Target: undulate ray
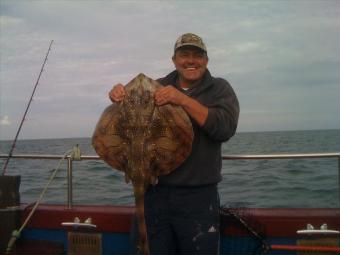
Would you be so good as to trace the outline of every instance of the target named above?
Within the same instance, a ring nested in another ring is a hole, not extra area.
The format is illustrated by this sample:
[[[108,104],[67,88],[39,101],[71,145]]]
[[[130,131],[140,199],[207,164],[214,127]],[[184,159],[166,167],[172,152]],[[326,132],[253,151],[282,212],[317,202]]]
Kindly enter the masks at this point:
[[[119,103],[114,103],[105,109],[98,122],[92,138],[92,145],[100,157],[113,168],[125,172],[126,181],[131,181],[134,189],[134,192],[139,231],[139,243],[138,248],[142,251],[144,255],[149,255],[149,250],[144,213],[144,197],[147,187],[151,184],[157,184],[157,176],[168,174],[175,169],[187,158],[191,151],[193,136],[193,132],[190,120],[184,111],[181,107],[169,104],[161,106],[156,106],[154,102],[154,92],[163,86],[143,74],[139,74],[125,86],[125,97],[123,101]]]

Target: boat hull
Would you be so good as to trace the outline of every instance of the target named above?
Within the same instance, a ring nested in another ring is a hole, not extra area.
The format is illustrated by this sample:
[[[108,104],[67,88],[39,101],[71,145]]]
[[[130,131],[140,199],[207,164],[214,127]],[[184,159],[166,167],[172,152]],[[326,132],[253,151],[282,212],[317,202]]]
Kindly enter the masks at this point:
[[[87,234],[87,236],[96,236],[100,238],[99,248],[100,252],[97,254],[108,255],[122,255],[129,254],[129,233],[132,225],[134,213],[134,207],[129,206],[96,205],[92,206],[84,205],[75,206],[69,209],[63,205],[56,205],[44,204],[39,206],[37,210],[21,236],[21,244],[19,241],[17,249],[20,252],[20,245],[24,245],[29,246],[29,240],[38,241],[45,241],[47,245],[53,242],[62,246],[65,253],[70,247],[70,236],[75,235]],[[247,209],[232,209],[232,212],[236,214],[243,219],[248,227],[258,233],[268,245],[297,245],[301,239],[311,239],[311,236],[305,236],[297,234],[297,230],[305,229],[308,223],[318,228],[326,222],[328,229],[340,230],[340,209],[319,208],[315,209],[281,208],[249,208]],[[250,253],[257,245],[261,245],[260,241],[232,215],[223,212],[221,219],[222,224],[221,231],[221,254],[246,254],[244,249],[248,249]],[[32,208],[26,205],[21,205],[21,222],[26,218]],[[271,250],[268,254],[298,254],[297,252],[282,250]],[[81,223],[77,226],[61,225],[64,222],[72,223],[76,217]],[[94,227],[83,225],[84,221],[91,218]],[[339,234],[330,236],[335,240],[335,246],[339,246]],[[316,237],[319,238],[327,237],[324,235]],[[24,254],[28,255],[28,248]]]

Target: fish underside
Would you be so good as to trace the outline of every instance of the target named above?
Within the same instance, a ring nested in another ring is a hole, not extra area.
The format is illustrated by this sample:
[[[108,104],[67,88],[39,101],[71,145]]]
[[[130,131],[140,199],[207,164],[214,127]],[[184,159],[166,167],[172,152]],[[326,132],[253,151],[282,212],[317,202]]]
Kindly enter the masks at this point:
[[[144,197],[146,190],[150,184],[154,185],[157,184],[158,176],[168,174],[180,165],[187,158],[191,151],[193,136],[193,132],[191,122],[187,115],[181,107],[169,104],[161,106],[156,106],[154,100],[154,92],[163,86],[143,74],[139,74],[125,86],[125,96],[123,101],[119,103],[114,103],[105,109],[100,118],[92,138],[92,144],[98,155],[113,168],[125,172],[125,176],[126,182],[132,182],[134,192],[139,232],[139,236],[138,249],[145,255],[150,255],[145,221],[144,206]]]

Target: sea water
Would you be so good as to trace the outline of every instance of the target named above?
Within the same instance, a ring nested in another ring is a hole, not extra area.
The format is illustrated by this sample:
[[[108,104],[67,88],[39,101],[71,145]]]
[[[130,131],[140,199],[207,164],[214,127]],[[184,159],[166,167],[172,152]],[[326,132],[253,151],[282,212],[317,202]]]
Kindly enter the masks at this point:
[[[222,170],[223,179],[219,184],[219,190],[221,203],[227,206],[248,207],[300,207],[310,208],[317,207],[331,208],[339,207],[339,158],[311,158],[307,159],[242,160],[224,160]],[[248,155],[253,154],[313,153],[340,152],[340,130],[314,130],[310,131],[294,131],[238,133],[226,143],[223,144],[223,155],[236,154]],[[100,160],[82,161],[73,162],[73,204],[101,204],[132,205],[134,201],[131,183],[126,185],[123,173],[113,169]],[[7,169],[7,175],[21,175],[21,202],[30,203],[36,201],[58,163],[58,160],[11,159]],[[90,138],[68,138],[61,139],[19,140],[13,154],[53,154],[62,155],[78,143],[83,155],[95,155]],[[64,160],[60,169],[44,198],[42,202],[64,204],[67,200],[67,164]],[[7,154],[11,145],[11,141],[0,141],[0,154]],[[0,159],[1,170],[4,160]]]

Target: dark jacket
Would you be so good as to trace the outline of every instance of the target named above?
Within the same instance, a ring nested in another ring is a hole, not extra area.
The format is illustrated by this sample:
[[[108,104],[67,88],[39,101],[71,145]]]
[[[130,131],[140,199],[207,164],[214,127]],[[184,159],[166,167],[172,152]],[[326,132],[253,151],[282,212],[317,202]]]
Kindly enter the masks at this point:
[[[177,85],[178,75],[177,71],[174,71],[165,77],[158,80],[162,85],[174,85],[178,89],[207,107],[208,107],[208,116],[205,124],[201,127],[191,118],[194,132],[194,138],[192,146],[192,151],[190,155],[183,164],[167,176],[159,176],[159,185],[182,186],[198,186],[218,183],[222,179],[221,174],[222,159],[221,156],[221,147],[222,143],[230,139],[235,134],[237,126],[239,113],[239,104],[236,95],[231,86],[227,81],[221,78],[213,78],[208,70],[207,70],[201,82],[187,92],[183,90]]]

